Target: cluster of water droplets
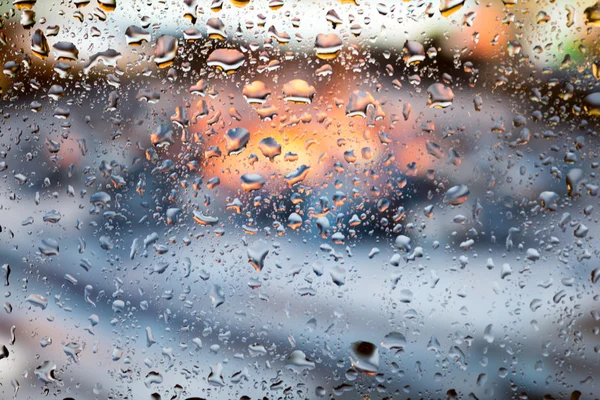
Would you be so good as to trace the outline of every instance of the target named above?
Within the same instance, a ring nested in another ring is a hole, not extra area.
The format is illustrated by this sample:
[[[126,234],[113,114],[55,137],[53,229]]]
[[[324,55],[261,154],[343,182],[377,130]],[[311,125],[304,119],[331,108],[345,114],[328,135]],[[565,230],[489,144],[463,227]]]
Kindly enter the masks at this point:
[[[600,366],[599,254],[596,248],[600,113],[600,2],[438,1],[325,1],[319,2],[216,0],[127,1],[123,0],[5,1],[0,4],[2,120],[0,124],[0,249],[5,299],[0,324],[0,393],[2,398],[148,398],[155,399],[240,398],[592,398],[600,392],[594,378]]]

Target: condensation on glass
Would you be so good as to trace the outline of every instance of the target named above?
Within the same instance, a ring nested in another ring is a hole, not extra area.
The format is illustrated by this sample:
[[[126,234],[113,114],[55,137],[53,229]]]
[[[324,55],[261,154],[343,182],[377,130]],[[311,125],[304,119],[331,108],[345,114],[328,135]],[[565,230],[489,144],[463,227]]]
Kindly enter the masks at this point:
[[[3,295],[0,323],[0,398],[5,399],[504,399],[596,399],[600,392],[600,292],[598,191],[600,111],[600,4],[592,0],[423,0],[419,1],[165,0],[0,0],[1,113],[0,130],[0,259]]]

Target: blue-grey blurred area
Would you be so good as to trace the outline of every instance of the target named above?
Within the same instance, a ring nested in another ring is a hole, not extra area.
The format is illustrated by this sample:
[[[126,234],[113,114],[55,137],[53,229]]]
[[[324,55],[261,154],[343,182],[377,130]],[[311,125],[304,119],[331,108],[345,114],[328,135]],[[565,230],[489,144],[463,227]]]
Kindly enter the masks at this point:
[[[211,1],[17,1],[2,2],[0,161],[0,261],[4,298],[0,318],[0,399],[110,399],[598,399],[600,341],[597,180],[600,102],[598,50],[593,44],[600,18],[585,6],[564,1],[511,5],[517,1],[469,2]],[[215,49],[236,49],[243,66],[215,66]],[[335,34],[341,41],[340,49],[319,45],[335,39],[317,34]],[[249,132],[247,143],[238,138],[242,128]]]

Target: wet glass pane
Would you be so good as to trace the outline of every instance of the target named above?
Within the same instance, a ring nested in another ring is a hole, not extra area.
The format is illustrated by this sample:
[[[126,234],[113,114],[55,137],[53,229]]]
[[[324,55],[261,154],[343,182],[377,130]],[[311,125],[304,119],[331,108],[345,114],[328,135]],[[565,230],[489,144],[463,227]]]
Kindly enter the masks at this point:
[[[597,399],[600,393],[600,299],[598,171],[600,164],[600,2],[567,0],[0,0],[0,112],[0,260],[3,294],[0,316],[0,399],[8,399],[528,399]]]

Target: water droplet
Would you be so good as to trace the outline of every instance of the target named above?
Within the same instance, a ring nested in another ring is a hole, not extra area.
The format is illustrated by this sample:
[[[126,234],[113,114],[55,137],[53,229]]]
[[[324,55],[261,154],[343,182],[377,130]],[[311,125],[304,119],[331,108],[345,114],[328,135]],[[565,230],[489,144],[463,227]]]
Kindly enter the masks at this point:
[[[349,351],[349,355],[352,366],[360,372],[370,375],[374,375],[378,372],[379,366],[379,354],[377,346],[369,342],[359,341],[351,344]]]
[[[177,54],[178,46],[178,42],[176,38],[172,36],[168,35],[161,35],[156,41],[156,45],[154,51],[154,60],[159,68],[166,68],[172,65]]]
[[[227,74],[233,73],[241,67],[245,62],[245,58],[243,54],[239,50],[233,49],[217,49],[212,51],[207,60],[207,66],[215,67],[220,70]]]

